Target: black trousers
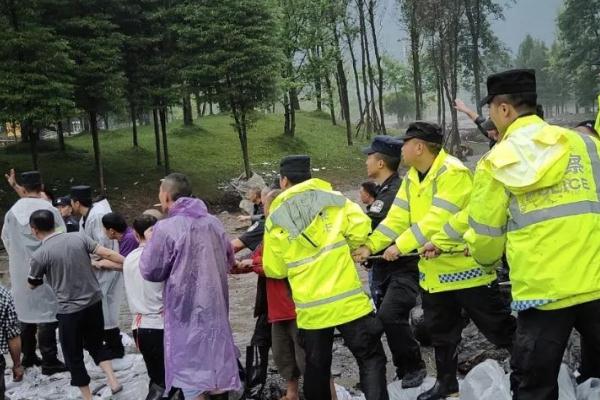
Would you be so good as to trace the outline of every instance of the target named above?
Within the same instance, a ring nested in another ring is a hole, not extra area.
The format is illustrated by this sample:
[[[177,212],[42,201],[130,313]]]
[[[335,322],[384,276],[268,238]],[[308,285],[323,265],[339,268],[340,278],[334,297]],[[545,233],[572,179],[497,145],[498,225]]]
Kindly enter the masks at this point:
[[[25,359],[34,359],[36,356],[36,347],[39,347],[43,363],[52,363],[57,361],[57,349],[56,330],[59,322],[34,324],[21,322],[21,334],[22,352]]]
[[[337,327],[314,330],[299,329],[299,344],[304,348],[306,355],[306,370],[304,378],[304,393],[306,400],[331,400],[330,384],[333,340],[335,328],[339,330],[347,346],[358,362],[360,377],[360,386],[367,400],[388,400],[386,380],[386,358],[380,338],[383,330],[381,322],[373,313]]]
[[[579,331],[585,344],[583,350],[593,353],[590,355],[600,354],[600,300],[561,309],[544,311],[535,309],[530,309],[519,313],[518,317],[516,338],[511,361],[512,372],[511,381],[514,400],[557,400],[559,392],[557,380],[563,355],[573,327]],[[600,376],[600,366],[597,359],[595,363],[587,363],[585,372],[591,376]]]
[[[0,400],[5,400],[5,392],[6,388],[5,383],[5,374],[4,374],[6,367],[6,362],[4,356],[5,355],[0,355],[0,372],[1,370],[0,377]]]
[[[125,351],[124,347],[122,343],[121,334],[118,327],[112,329],[104,330],[104,334],[103,339],[105,345],[111,352],[111,359],[124,357]]]
[[[87,350],[96,364],[108,360],[112,358],[111,353],[103,343],[104,324],[102,308],[102,303],[100,301],[80,311],[69,314],[57,314],[59,329],[59,335],[63,353],[65,359],[65,363],[71,374],[71,385],[80,387],[89,385],[90,379],[85,367],[83,349]]]
[[[511,349],[516,327],[515,318],[510,314],[510,310],[502,300],[497,286],[493,285],[435,293],[423,292],[423,307],[425,324],[429,329],[434,347],[452,347],[456,348],[460,341],[465,319],[461,315],[461,310],[464,309],[473,322],[490,342],[501,348]]]
[[[135,341],[144,359],[150,380],[149,385],[156,384],[164,388],[165,384],[164,348],[164,330],[160,329],[154,329],[138,328],[132,332]]]
[[[419,290],[417,273],[402,273],[398,272],[389,276],[383,284],[383,299],[376,314],[382,323],[392,355],[397,374],[400,379],[408,372],[412,372],[425,368],[421,355],[419,343],[415,339],[409,323],[409,313],[415,306]]]

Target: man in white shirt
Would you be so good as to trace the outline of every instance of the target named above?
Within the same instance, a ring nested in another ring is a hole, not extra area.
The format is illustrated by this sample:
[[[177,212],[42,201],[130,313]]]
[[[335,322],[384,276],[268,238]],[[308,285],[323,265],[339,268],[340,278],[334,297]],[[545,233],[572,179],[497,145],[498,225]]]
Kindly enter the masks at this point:
[[[156,217],[149,215],[141,215],[134,220],[133,225],[135,236],[139,243],[139,247],[131,252],[125,259],[123,266],[123,271],[126,294],[130,310],[133,315],[132,332],[137,345],[144,358],[150,380],[149,393],[145,400],[157,400],[162,398],[165,386],[164,351],[163,343],[164,331],[163,306],[163,282],[150,282],[143,279],[139,269],[139,262],[146,240],[143,234],[157,222]]]

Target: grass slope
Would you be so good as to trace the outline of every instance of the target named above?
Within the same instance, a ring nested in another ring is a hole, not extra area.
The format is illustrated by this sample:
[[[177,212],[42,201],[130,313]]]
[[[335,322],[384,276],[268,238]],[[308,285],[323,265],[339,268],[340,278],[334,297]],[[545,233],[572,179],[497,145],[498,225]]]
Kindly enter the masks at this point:
[[[296,137],[290,138],[282,136],[283,116],[275,114],[263,115],[249,132],[249,152],[253,171],[263,174],[278,170],[278,163],[281,157],[290,154],[309,154],[312,158],[313,167],[321,169],[315,176],[330,180],[337,184],[353,184],[364,178],[364,157],[360,152],[365,140],[357,140],[353,147],[347,147],[344,127],[331,125],[328,115],[314,112],[299,112],[297,116]],[[171,170],[186,173],[191,177],[197,195],[213,204],[218,203],[222,195],[219,185],[243,173],[240,143],[228,115],[205,116],[196,121],[194,127],[183,127],[181,121],[175,121],[167,126],[171,164]],[[132,147],[131,128],[101,132],[100,139],[102,156],[109,198],[117,209],[130,209],[156,202],[158,180],[163,176],[163,168],[155,166],[154,134],[152,125],[139,127],[139,148]],[[67,194],[71,185],[85,183],[98,186],[93,164],[92,140],[88,133],[66,139],[67,151],[64,155],[57,151],[55,142],[40,142],[39,166],[47,183],[57,195]],[[8,147],[0,152],[0,170],[5,171],[12,167],[20,171],[31,169],[31,157],[26,143]],[[5,210],[16,198],[4,181],[0,186],[0,211]],[[139,210],[122,210],[134,212]]]

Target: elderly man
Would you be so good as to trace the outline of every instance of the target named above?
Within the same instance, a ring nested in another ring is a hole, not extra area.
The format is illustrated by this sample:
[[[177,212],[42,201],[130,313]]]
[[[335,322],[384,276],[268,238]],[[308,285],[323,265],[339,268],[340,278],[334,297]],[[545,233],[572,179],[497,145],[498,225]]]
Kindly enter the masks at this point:
[[[228,317],[228,297],[227,274],[235,262],[232,248],[222,225],[218,219],[208,213],[206,206],[201,200],[192,197],[192,188],[187,176],[173,172],[164,179],[160,187],[159,198],[163,211],[169,214],[167,218],[157,223],[147,235],[149,240],[143,251],[140,262],[140,272],[145,279],[154,282],[165,282],[164,305],[165,364],[166,370],[165,382],[167,390],[174,387],[182,389],[185,398],[197,400],[227,398],[227,391],[238,390],[240,386],[237,363],[237,354]]]

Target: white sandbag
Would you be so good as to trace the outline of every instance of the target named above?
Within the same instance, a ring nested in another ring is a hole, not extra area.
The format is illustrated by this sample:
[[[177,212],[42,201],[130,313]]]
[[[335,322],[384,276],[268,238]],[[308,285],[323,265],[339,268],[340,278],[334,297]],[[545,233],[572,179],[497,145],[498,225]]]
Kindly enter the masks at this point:
[[[566,364],[562,364],[560,370],[558,379],[559,391],[559,400],[576,400],[575,385],[575,381],[573,377]]]
[[[578,386],[576,391],[577,393],[577,400],[596,400],[600,399],[600,379],[596,378],[591,378],[586,381]]]
[[[489,359],[478,365],[469,372],[465,378],[461,387],[460,396],[461,400],[511,400],[511,395],[510,388],[507,382],[504,371],[497,361]]]

